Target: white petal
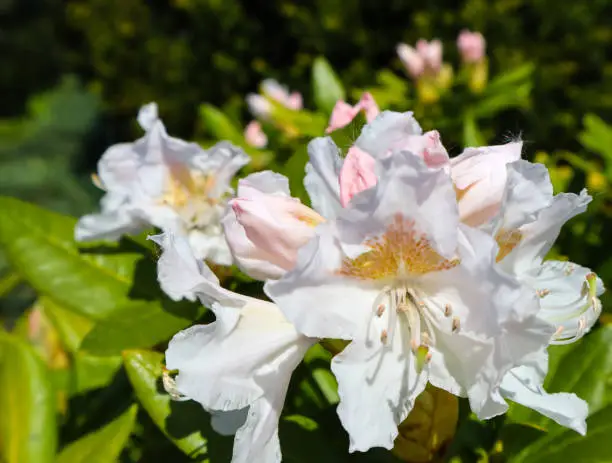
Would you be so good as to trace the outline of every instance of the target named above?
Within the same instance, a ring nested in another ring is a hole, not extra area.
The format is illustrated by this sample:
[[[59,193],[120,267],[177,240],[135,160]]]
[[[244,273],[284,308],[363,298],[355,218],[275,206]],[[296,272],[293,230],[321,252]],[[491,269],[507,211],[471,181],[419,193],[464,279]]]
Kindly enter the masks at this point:
[[[310,197],[313,208],[323,216],[328,219],[333,219],[342,208],[340,201],[339,180],[340,171],[342,166],[342,160],[339,155],[339,151],[332,139],[328,137],[324,138],[317,138],[310,142],[308,146],[309,162],[306,166],[306,174],[304,180],[304,185]]]
[[[138,169],[142,161],[137,153],[134,149],[134,143],[121,143],[109,147],[103,154],[98,163],[98,175],[101,181],[102,185],[106,191],[127,194],[132,190],[133,183],[138,179]]]
[[[210,324],[194,326],[177,334],[170,342],[166,355],[167,369],[180,371],[176,379],[177,390],[187,397],[200,403],[207,409],[220,410],[236,410],[248,406],[264,394],[264,389],[255,381],[258,374],[268,374],[270,367],[275,368],[279,378],[288,378],[308,347],[311,341],[299,335],[292,326],[282,315],[276,306],[270,303],[251,299],[240,311],[240,318],[235,327],[229,331],[219,326],[220,320]]]
[[[559,234],[562,226],[571,218],[585,211],[588,204],[592,198],[584,190],[578,195],[571,193],[563,193],[555,196],[550,206],[540,211],[536,220],[531,223],[521,227],[522,238],[520,244],[501,261],[506,269],[512,268],[519,274],[530,269],[535,265],[539,264],[551,248]]]
[[[500,216],[500,225],[506,229],[515,229],[521,226],[534,221],[540,211],[550,205],[553,198],[553,189],[547,169],[543,164],[535,164],[522,160],[507,164],[508,176]]]
[[[87,215],[80,218],[75,228],[75,241],[109,240],[113,241],[118,240],[123,234],[136,234],[147,228],[147,224],[133,215],[129,213],[124,209]]]
[[[251,174],[239,181],[237,197],[246,198],[251,198],[253,194],[261,193],[275,195],[290,197],[289,181],[287,177],[278,173],[271,171],[263,171]]]
[[[543,388],[543,374],[530,366],[520,366],[511,370],[504,378],[502,384],[502,393],[504,397],[534,410],[553,420],[562,426],[570,428],[583,435],[586,435],[586,419],[588,415],[588,404],[574,394],[566,393],[559,393],[549,394]]]
[[[214,185],[209,194],[213,198],[218,197],[226,193],[230,190],[230,182],[238,170],[249,162],[250,158],[242,149],[237,147],[226,141],[221,141],[205,152],[197,145],[199,150],[192,160],[194,166],[203,172],[213,175],[215,179]]]
[[[219,265],[228,266],[232,265],[232,256],[226,240],[220,227],[208,227],[203,231],[196,229],[192,230],[189,234],[189,242],[195,256],[200,259],[206,259]]]
[[[410,341],[402,338],[402,333],[398,331],[390,341],[390,345],[383,345],[380,337],[381,329],[376,320],[369,327],[367,339],[363,334],[346,347],[332,362],[332,370],[338,381],[338,392],[341,399],[337,409],[340,419],[350,438],[350,452],[367,450],[373,447],[381,447],[391,449],[398,434],[398,426],[408,415],[417,397],[424,389],[427,382],[426,371],[418,374],[415,367],[415,359],[409,347]]]
[[[301,333],[311,337],[343,339],[352,339],[370,312],[378,291],[361,287],[336,274],[341,265],[343,254],[330,225],[324,224],[317,228],[318,234],[298,251],[298,260],[295,268],[277,281],[268,281],[264,288],[267,295],[278,304],[285,315]]]
[[[157,103],[153,102],[142,106],[139,111],[137,118],[139,125],[146,131],[150,130],[156,120],[158,120],[158,108]]]
[[[383,111],[370,123],[363,127],[362,131],[355,144],[355,145],[375,158],[379,159],[387,155],[392,151],[402,149],[406,146],[408,137],[414,135],[422,135],[422,130],[418,123],[414,118],[412,112],[407,112],[403,113],[388,111]]]
[[[597,321],[601,312],[601,304],[596,298],[604,292],[603,282],[596,277],[594,294],[589,293],[587,277],[593,272],[589,269],[570,262],[552,261],[545,261],[542,265],[521,276],[540,296],[540,317],[562,330],[556,338],[560,340],[576,340],[588,333]]]

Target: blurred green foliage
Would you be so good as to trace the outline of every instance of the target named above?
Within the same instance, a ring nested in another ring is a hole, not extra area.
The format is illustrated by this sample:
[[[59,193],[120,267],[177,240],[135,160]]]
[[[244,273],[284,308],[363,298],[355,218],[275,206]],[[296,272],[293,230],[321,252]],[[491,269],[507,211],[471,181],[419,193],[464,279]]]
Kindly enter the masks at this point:
[[[612,30],[609,26],[612,4],[607,0],[562,4],[552,0],[385,1],[181,0],[0,0],[0,46],[6,50],[0,75],[0,193],[76,216],[95,208],[99,194],[88,178],[103,150],[111,144],[141,135],[133,118],[140,104],[156,100],[170,133],[209,145],[223,138],[243,147],[254,160],[245,171],[272,168],[289,176],[293,194],[308,201],[302,182],[308,141],[323,134],[335,98],[344,97],[354,103],[365,89],[371,91],[382,109],[413,110],[425,129],[438,129],[446,146],[455,155],[465,145],[496,143],[523,136],[526,157],[547,164],[556,192],[588,187],[594,198],[589,210],[566,226],[553,252],[557,258],[570,258],[597,271],[608,287],[612,286],[612,258],[606,239],[612,235]],[[75,219],[4,197],[0,208],[0,317],[10,333],[0,330],[0,381],[1,385],[0,462],[55,461],[228,461],[232,441],[211,432],[206,414],[196,404],[171,402],[161,386],[163,349],[174,332],[208,316],[197,305],[169,302],[156,285],[154,252],[138,238],[78,247],[71,238]],[[610,431],[610,314],[604,314],[601,326],[576,345],[551,348],[550,391],[575,391],[591,402],[589,439],[582,440],[528,410],[513,407],[508,417],[483,424],[462,413],[451,448],[436,449],[455,461],[611,461],[610,447],[599,438]],[[387,451],[347,456],[347,440],[332,409],[338,401],[334,379],[328,368],[330,353],[316,344],[293,377],[280,432],[287,461],[329,461],[396,462]],[[293,111],[273,102],[272,116],[261,122],[270,142],[264,150],[249,146],[242,132],[249,117],[243,98],[269,76],[304,94],[305,110]],[[406,77],[394,47],[400,41],[413,44],[419,37],[443,39],[445,60],[457,70],[444,88],[422,88]],[[477,89],[461,66],[454,41],[463,27],[481,31],[487,39],[488,83]],[[363,122],[361,118],[331,136],[343,149],[350,145]],[[232,290],[244,290],[249,283],[235,273],[225,282]],[[610,312],[612,297],[603,295],[604,310]]]

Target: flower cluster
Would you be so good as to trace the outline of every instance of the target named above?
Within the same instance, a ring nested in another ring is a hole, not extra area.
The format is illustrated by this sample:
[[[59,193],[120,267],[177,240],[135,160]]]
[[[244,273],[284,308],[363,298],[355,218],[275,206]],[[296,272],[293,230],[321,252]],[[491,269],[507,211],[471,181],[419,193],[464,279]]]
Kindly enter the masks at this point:
[[[355,105],[338,102],[331,116],[327,133],[347,125],[362,110],[368,121],[353,145],[343,153],[329,136],[310,141],[304,183],[313,208],[292,197],[287,177],[271,171],[257,172],[239,180],[236,197],[228,198],[228,180],[247,159],[240,151],[224,143],[208,151],[167,136],[152,107],[145,107],[138,118],[147,134],[140,141],[110,148],[99,163],[100,184],[107,190],[100,214],[82,218],[76,236],[87,238],[118,235],[152,223],[165,232],[152,238],[162,247],[157,274],[162,289],[173,299],[201,300],[217,317],[212,324],[194,326],[175,335],[166,352],[166,367],[179,373],[165,383],[174,398],[195,400],[212,413],[213,428],[235,435],[233,462],[277,462],[282,460],[277,429],[291,375],[310,346],[323,339],[345,340],[346,347],[333,358],[331,368],[338,382],[338,415],[350,438],[350,451],[365,451],[373,447],[392,448],[401,425],[428,384],[465,398],[478,418],[487,419],[507,412],[509,400],[520,403],[584,435],[589,405],[571,393],[548,394],[542,386],[548,370],[547,346],[579,340],[598,320],[603,283],[588,269],[569,262],[544,260],[565,222],[585,210],[591,198],[586,192],[554,194],[546,167],[521,159],[522,142],[466,149],[451,159],[437,131],[424,132],[411,113],[381,112],[369,93]],[[248,276],[263,281],[268,302],[225,290],[202,259],[229,255]],[[439,64],[439,53],[420,46],[428,70]],[[275,85],[269,95],[288,107],[293,96]],[[467,42],[464,60],[472,62],[477,52]]]
[[[101,213],[84,216],[79,220],[75,232],[76,241],[107,239],[117,239],[124,234],[134,234],[154,226],[168,232],[187,237],[198,259],[208,259],[217,264],[231,265],[232,259],[220,225],[227,201],[232,192],[230,182],[237,171],[249,161],[248,156],[240,149],[227,142],[220,142],[207,151],[195,143],[189,143],[168,135],[162,122],[158,117],[157,104],[151,103],[142,107],[138,115],[138,121],[146,135],[132,143],[122,143],[109,147],[98,162],[98,173],[93,177],[95,184],[105,192],[101,205]]]

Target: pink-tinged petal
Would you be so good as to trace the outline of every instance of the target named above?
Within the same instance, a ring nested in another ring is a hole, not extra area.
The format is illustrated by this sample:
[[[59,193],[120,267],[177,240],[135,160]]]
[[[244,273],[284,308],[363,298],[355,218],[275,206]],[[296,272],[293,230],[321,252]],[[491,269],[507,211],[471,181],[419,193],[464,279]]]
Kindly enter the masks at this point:
[[[362,93],[362,95],[358,105],[365,112],[366,120],[369,123],[373,121],[380,113],[380,110],[376,102],[373,97],[369,92]]]
[[[241,269],[254,278],[265,280],[279,278],[284,272],[293,268],[298,250],[314,233],[314,227],[324,220],[321,216],[295,199],[289,196],[289,186],[286,177],[269,171],[265,171],[248,176],[239,182],[238,197],[229,202],[231,206],[223,220],[225,235],[234,258]]]
[[[375,162],[374,158],[354,145],[349,150],[345,159],[341,170],[339,179],[340,183],[340,200],[343,207],[347,206],[353,196],[376,185],[377,179],[375,172]]]
[[[442,63],[442,55],[443,49],[441,41],[436,39],[429,42],[421,38],[416,45],[416,50],[423,60],[425,64],[425,67],[434,72],[438,72],[440,70]]]
[[[462,30],[457,39],[457,46],[461,55],[462,59],[465,63],[475,63],[481,61],[485,55],[486,42],[482,34],[478,32],[471,32],[468,30]]]
[[[286,104],[287,108],[294,110],[301,110],[303,107],[303,100],[302,95],[298,92],[293,92],[292,94],[287,97]]]
[[[359,106],[352,106],[342,100],[338,100],[332,111],[326,133],[330,133],[334,131],[342,128],[346,126],[355,118],[359,111]]]
[[[324,217],[328,219],[333,219],[342,209],[339,197],[339,176],[343,160],[340,156],[340,152],[338,148],[330,137],[322,137],[312,140],[308,145],[308,150],[309,160],[305,168],[306,174],[304,178],[304,185],[310,197],[311,203],[314,209]]]
[[[422,154],[425,163],[430,167],[442,167],[448,164],[450,159],[449,158],[448,153],[441,141],[441,138],[439,132],[434,130],[425,133],[423,136],[425,140],[425,145]]]
[[[500,209],[506,185],[507,175],[507,164],[519,160],[521,156],[522,142],[515,142],[503,145],[474,148],[467,148],[462,154],[451,160],[451,176],[458,192],[460,217],[463,222],[471,226],[482,225],[495,216]]]
[[[268,139],[266,135],[263,131],[260,123],[256,121],[251,121],[246,127],[244,133],[245,141],[250,145],[257,148],[262,148],[267,145]]]
[[[416,79],[422,75],[425,69],[425,62],[422,56],[413,48],[403,43],[397,44],[396,51],[398,56],[402,62],[410,76]]]

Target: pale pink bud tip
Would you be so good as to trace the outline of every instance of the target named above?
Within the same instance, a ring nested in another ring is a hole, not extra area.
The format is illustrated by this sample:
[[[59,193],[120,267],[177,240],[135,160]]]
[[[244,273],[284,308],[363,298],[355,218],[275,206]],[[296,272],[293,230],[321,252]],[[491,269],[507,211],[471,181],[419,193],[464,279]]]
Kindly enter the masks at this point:
[[[464,62],[469,63],[475,63],[481,61],[485,55],[486,42],[482,34],[478,32],[472,32],[468,30],[463,30],[459,35],[457,41],[457,46]]]
[[[354,120],[354,119],[360,111],[364,111],[367,123],[371,122],[380,112],[380,111],[373,97],[369,92],[365,92],[358,103],[354,107],[342,100],[338,100],[332,111],[326,133],[330,133],[346,126]]]
[[[343,207],[347,206],[352,198],[357,194],[376,185],[377,179],[375,172],[375,162],[374,158],[364,151],[354,146],[349,149],[349,150],[342,166],[339,178],[340,188],[340,200]]]
[[[262,148],[266,146],[268,141],[266,134],[263,131],[260,123],[256,121],[251,121],[246,127],[244,133],[245,141],[250,145],[257,148]]]

